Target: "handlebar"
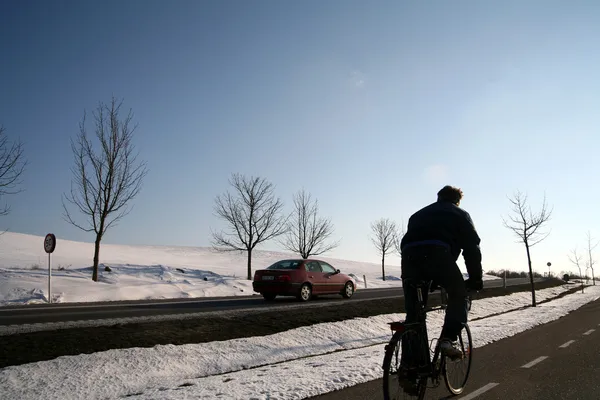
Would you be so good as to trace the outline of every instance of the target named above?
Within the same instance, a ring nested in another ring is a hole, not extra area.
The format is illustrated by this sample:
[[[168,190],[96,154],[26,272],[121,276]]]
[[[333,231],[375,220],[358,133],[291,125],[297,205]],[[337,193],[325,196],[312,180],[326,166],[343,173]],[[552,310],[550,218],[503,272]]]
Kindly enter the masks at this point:
[[[470,312],[471,310],[472,303],[474,296],[475,295],[479,293],[479,290],[469,290],[468,288],[467,293],[467,311]]]
[[[440,309],[445,309],[447,305],[447,293],[445,289],[439,286],[437,286],[436,290],[439,289],[440,291],[442,305],[437,307],[430,307],[429,306],[428,311],[432,311]],[[467,311],[471,311],[472,302],[475,296],[475,295],[479,293],[479,290],[471,290],[467,289],[467,294],[466,298],[467,304]]]

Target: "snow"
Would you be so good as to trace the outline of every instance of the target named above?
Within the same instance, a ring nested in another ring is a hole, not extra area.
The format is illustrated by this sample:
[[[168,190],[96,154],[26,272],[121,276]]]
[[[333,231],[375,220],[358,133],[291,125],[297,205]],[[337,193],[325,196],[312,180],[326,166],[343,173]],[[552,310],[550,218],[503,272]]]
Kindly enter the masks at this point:
[[[59,357],[51,360],[4,368],[0,372],[0,385],[6,398],[35,399],[91,399],[127,397],[135,399],[302,399],[382,377],[383,344],[391,337],[387,322],[403,319],[403,314],[389,314],[302,327],[271,335],[199,344],[156,346],[152,348],[135,348],[112,350],[84,355]],[[476,348],[559,318],[589,302],[600,298],[600,287],[589,287],[584,294],[578,292],[540,305],[536,308],[518,309],[528,304],[531,298],[522,292],[505,297],[474,300],[469,322]],[[443,313],[430,313],[428,320],[430,337],[437,337],[443,321]],[[568,289],[564,287],[537,291],[538,300],[548,299]]]
[[[256,370],[243,370],[224,375],[190,379],[181,379],[176,386],[162,385],[128,397],[135,400],[150,399],[178,400],[183,399],[248,399],[259,400],[276,399],[280,400],[299,399],[315,396],[373,380],[383,377],[381,365],[384,354],[383,344],[333,353],[332,354],[294,360],[286,363],[271,365]],[[512,336],[541,324],[555,320],[591,301],[600,298],[600,287],[595,287],[585,294],[573,294],[539,306],[538,310],[531,308],[513,312],[470,323],[473,339],[473,346],[476,348],[500,339]],[[429,319],[429,333],[439,337],[439,327],[443,318]],[[383,337],[387,340],[389,336],[389,329]]]
[[[210,248],[170,246],[140,246],[101,244],[100,253],[99,282],[91,281],[91,264],[94,244],[57,239],[56,249],[52,256],[52,301],[61,303],[68,302],[92,302],[105,301],[254,295],[252,284],[246,279],[247,270],[245,253],[219,253]],[[0,236],[0,305],[15,305],[47,302],[48,258],[43,249],[43,237],[39,236],[8,232]],[[351,274],[358,283],[359,290],[364,288],[363,275],[367,276],[367,288],[401,287],[400,266],[386,265],[387,281],[381,280],[381,264],[320,257],[345,273]],[[279,260],[297,256],[289,253],[255,250],[253,254],[253,270],[264,268]],[[486,274],[485,279],[499,279]],[[104,266],[110,267],[111,272],[104,271]]]

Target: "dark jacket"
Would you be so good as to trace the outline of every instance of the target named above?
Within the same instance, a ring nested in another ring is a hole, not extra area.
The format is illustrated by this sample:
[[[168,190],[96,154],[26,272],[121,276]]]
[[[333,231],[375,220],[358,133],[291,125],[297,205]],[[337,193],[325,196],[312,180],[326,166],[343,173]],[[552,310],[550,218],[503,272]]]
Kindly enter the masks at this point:
[[[419,242],[430,243],[441,242],[447,244],[456,262],[462,250],[465,263],[470,278],[481,279],[482,275],[480,240],[469,213],[452,203],[445,201],[438,201],[421,209],[410,217],[406,234],[402,239],[400,246],[402,250],[408,245],[415,245]]]

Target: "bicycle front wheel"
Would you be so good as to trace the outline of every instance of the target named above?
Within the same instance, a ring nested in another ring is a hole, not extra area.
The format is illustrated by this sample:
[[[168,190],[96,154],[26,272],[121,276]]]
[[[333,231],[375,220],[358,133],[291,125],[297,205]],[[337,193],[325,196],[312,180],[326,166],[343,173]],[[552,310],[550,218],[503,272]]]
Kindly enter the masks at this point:
[[[398,374],[401,364],[402,342],[406,343],[404,346],[405,350],[411,343],[420,343],[420,339],[417,330],[409,329],[403,332],[395,332],[386,347],[383,363],[383,384],[384,400],[398,400],[402,399],[409,400],[423,400],[425,396],[427,377],[417,378],[417,389],[415,394],[406,393],[400,382]]]
[[[447,388],[452,394],[457,395],[461,394],[463,391],[468,379],[471,367],[472,357],[472,338],[469,326],[465,323],[458,337],[458,345],[463,354],[462,358],[454,361],[447,357],[444,357],[443,364],[443,372],[445,383]]]

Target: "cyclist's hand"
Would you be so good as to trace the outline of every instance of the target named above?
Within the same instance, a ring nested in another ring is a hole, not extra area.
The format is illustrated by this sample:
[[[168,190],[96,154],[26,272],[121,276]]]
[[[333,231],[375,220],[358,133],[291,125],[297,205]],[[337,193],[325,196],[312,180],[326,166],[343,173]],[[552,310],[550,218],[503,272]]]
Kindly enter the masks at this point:
[[[482,279],[478,279],[468,278],[465,282],[467,289],[473,291],[478,291],[482,289],[483,287],[483,283]]]

